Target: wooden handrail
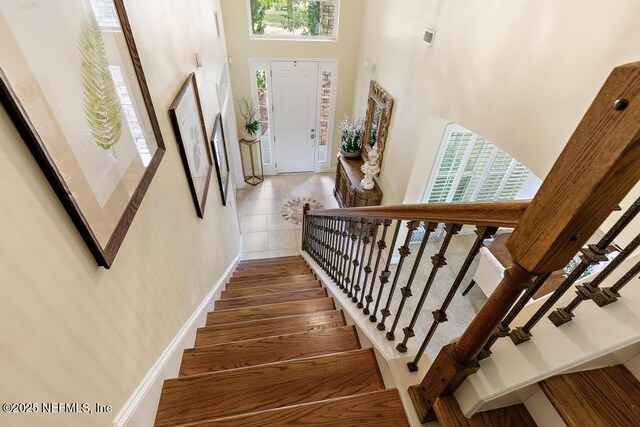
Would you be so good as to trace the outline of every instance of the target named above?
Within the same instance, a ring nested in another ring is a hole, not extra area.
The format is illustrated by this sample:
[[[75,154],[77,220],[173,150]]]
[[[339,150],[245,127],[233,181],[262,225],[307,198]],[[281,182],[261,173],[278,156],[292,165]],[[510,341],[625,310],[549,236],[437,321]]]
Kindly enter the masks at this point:
[[[507,243],[513,262],[513,267],[505,271],[505,276],[498,287],[458,341],[443,348],[434,361],[420,385],[410,388],[410,395],[421,420],[430,418],[435,400],[456,390],[464,379],[479,368],[477,360],[478,353],[512,306],[536,276],[546,274],[565,266],[640,179],[640,63],[633,63],[614,69],[558,159]]]
[[[305,215],[316,216],[325,216],[349,218],[359,218],[405,220],[414,220],[471,225],[515,228],[526,211],[531,201],[506,201],[504,202],[488,202],[433,204],[417,204],[353,208],[320,210],[307,211]]]

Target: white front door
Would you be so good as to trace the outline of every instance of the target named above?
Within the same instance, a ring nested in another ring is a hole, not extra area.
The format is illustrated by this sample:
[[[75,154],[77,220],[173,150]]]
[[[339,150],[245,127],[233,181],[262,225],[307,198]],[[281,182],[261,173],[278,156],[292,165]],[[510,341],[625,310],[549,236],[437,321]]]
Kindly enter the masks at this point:
[[[271,62],[273,103],[276,157],[276,169],[278,173],[314,171],[317,115],[318,77],[318,62]]]

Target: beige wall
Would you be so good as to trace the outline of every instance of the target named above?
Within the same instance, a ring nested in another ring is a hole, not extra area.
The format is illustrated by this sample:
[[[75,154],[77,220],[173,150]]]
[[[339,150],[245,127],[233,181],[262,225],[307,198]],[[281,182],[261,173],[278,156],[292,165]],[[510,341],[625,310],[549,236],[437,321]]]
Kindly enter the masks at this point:
[[[446,118],[486,137],[529,167],[539,177],[544,178],[582,116],[613,67],[640,59],[640,30],[635,20],[640,14],[640,3],[634,0],[622,0],[612,3],[590,0],[574,0],[562,2],[546,0],[472,2],[460,0],[367,0],[364,15],[363,36],[357,73],[359,77],[353,107],[360,114],[364,112],[368,80],[361,65],[365,57],[371,59],[377,68],[373,77],[394,96],[396,101],[381,175],[378,180],[384,192],[384,204],[402,203],[412,172],[411,165],[421,145],[428,144],[432,154],[414,166],[428,176],[440,141],[429,136],[427,117],[431,114]],[[429,48],[420,40],[425,26],[437,30],[434,47]]]
[[[114,412],[102,415],[24,414],[8,415],[0,412],[0,425],[23,426],[107,426],[159,356],[241,249],[234,199],[231,206],[222,207],[215,172],[212,179],[204,221],[197,218],[168,117],[168,108],[185,78],[194,68],[194,53],[199,52],[205,65],[197,73],[208,134],[212,132],[214,119],[219,107],[214,87],[226,56],[225,41],[216,37],[213,14],[221,9],[217,0],[138,0],[125,1],[166,146],[167,152],[111,269],[98,268],[72,223],[4,111],[0,107],[0,236],[0,322],[2,333],[0,344],[0,402],[97,402],[113,405]]]
[[[353,95],[356,79],[358,52],[360,42],[362,11],[365,0],[341,0],[338,35],[338,41],[309,41],[253,40],[249,38],[249,26],[250,18],[247,0],[222,0],[223,15],[227,36],[228,51],[233,60],[230,69],[233,91],[236,98],[246,97],[251,99],[248,58],[337,58],[340,63],[336,110],[336,124],[346,113],[351,113]],[[339,148],[339,132],[334,129],[332,167],[336,161],[335,155]],[[238,119],[238,126],[242,126],[241,119]]]

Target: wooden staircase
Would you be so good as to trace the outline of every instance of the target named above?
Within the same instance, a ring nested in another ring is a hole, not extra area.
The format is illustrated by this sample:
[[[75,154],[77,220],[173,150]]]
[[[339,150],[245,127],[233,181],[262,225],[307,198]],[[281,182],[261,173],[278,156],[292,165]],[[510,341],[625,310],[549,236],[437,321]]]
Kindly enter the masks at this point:
[[[267,425],[350,426],[402,426],[408,423],[397,389],[385,389],[373,350],[361,348],[355,327],[347,325],[342,311],[336,309],[335,303],[300,256],[260,260],[242,261],[216,303],[214,311],[208,314],[206,325],[198,329],[194,348],[184,351],[179,377],[165,381],[155,421],[155,426],[263,426]]]

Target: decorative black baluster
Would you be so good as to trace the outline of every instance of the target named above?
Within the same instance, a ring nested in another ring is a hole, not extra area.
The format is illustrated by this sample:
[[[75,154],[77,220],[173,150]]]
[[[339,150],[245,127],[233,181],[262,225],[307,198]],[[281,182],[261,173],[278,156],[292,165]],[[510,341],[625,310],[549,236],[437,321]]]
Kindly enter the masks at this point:
[[[352,257],[353,270],[351,278],[351,283],[349,291],[347,294],[348,297],[353,297],[354,293],[354,289],[357,284],[356,279],[356,271],[361,264],[359,260],[359,256],[361,247],[363,240],[364,231],[365,225],[365,220],[360,220],[359,225],[359,229],[356,252],[354,257]]]
[[[618,220],[614,225],[597,244],[582,249],[581,261],[567,277],[554,293],[550,295],[540,308],[524,326],[513,329],[509,334],[512,341],[517,345],[527,341],[531,339],[531,329],[556,303],[590,266],[606,260],[607,249],[614,239],[637,215],[640,211],[640,197],[633,204]]]
[[[328,226],[329,218],[327,217],[322,217],[321,240],[321,256],[323,269],[327,272],[328,270],[328,261],[327,257],[328,253],[327,250],[328,244],[327,246],[328,230],[329,230]]]
[[[359,263],[359,267],[358,271],[357,278],[353,287],[353,293],[352,302],[357,303],[358,299],[359,292],[361,289],[360,283],[361,283],[362,272],[364,268],[364,262],[368,245],[371,241],[370,236],[370,229],[372,222],[369,220],[365,220],[364,234],[361,239],[363,246]]]
[[[429,239],[430,234],[437,228],[438,224],[429,222],[424,224],[425,231],[410,274],[406,284],[401,290],[402,299],[401,300],[393,323],[391,328],[386,335],[387,339],[391,340],[395,339],[395,332],[407,300],[409,298],[413,295],[411,291],[411,287],[421,261],[421,259]]]
[[[401,273],[404,262],[407,256],[411,254],[409,246],[413,233],[417,228],[419,224],[419,221],[409,221],[407,224],[408,232],[403,246],[399,248],[400,259],[398,263],[392,284],[388,295],[387,302],[384,309],[381,310],[382,318],[380,322],[376,326],[378,330],[385,330],[386,326],[385,325],[386,318],[390,317],[390,308],[398,281]],[[388,333],[386,336],[388,340],[396,339]]]
[[[550,276],[551,272],[535,278],[531,286],[527,289],[498,326],[479,354],[477,359],[481,360],[491,355],[491,348],[498,339],[509,336],[511,331],[510,326],[511,323],[527,304],[533,296]]]
[[[330,267],[329,274],[333,281],[337,283],[336,269],[336,265],[337,247],[336,242],[337,234],[337,230],[339,226],[339,218],[333,217],[332,221],[330,233]]]
[[[371,234],[373,241],[371,245],[370,251],[366,267],[364,268],[365,274],[363,281],[362,291],[361,295],[360,300],[357,305],[358,308],[363,308],[365,304],[363,304],[366,292],[368,278],[371,272],[371,264],[375,250],[375,241],[381,221],[379,220],[374,220],[373,222],[374,226]]]
[[[599,289],[597,293],[591,297],[598,306],[602,307],[617,301],[620,297],[619,291],[633,278],[640,273],[640,261],[633,268],[626,273],[611,287]]]
[[[349,254],[346,260],[347,265],[347,269],[345,277],[345,286],[343,290],[344,293],[348,293],[350,288],[351,279],[350,279],[352,263],[356,241],[358,237],[356,233],[357,225],[357,221],[351,221],[349,232],[350,232],[349,239],[351,243],[349,250]]]
[[[348,234],[350,222],[349,218],[345,218],[343,224],[341,235],[341,254],[340,265],[338,274],[340,277],[339,288],[344,290],[345,284],[345,275],[346,261],[348,258],[347,254],[348,246]]]
[[[450,290],[441,305],[440,309],[433,312],[434,320],[413,361],[407,364],[409,371],[414,372],[418,370],[418,364],[435,332],[439,324],[448,321],[446,311],[456,294],[473,261],[479,252],[484,240],[489,238],[497,231],[497,227],[479,227],[475,230],[477,236],[454,281]],[[405,337],[402,343],[398,344],[397,349],[402,352],[406,352],[408,340],[415,335],[413,329],[421,311],[421,306],[425,301],[421,301],[408,327],[404,329],[404,333]]]
[[[378,248],[378,252],[375,265],[374,270],[372,275],[371,284],[368,295],[366,297],[367,304],[363,311],[364,315],[369,315],[370,311],[369,310],[370,303],[373,302],[373,294],[376,277],[379,267],[381,259],[382,254],[384,250],[387,246],[385,240],[388,229],[392,222],[393,221],[388,219],[383,221],[383,230],[382,235],[380,239],[377,243]],[[375,322],[376,320],[375,315],[370,316],[370,321]],[[374,314],[377,310],[377,305],[374,312]],[[395,239],[393,243],[395,245]],[[380,298],[380,294],[378,298]]]
[[[408,328],[404,328],[405,334],[405,341],[407,338],[407,334],[413,334],[413,329],[418,317],[439,269],[446,265],[447,266],[445,254],[452,237],[458,233],[462,227],[462,225],[456,224],[446,224],[445,229],[446,234],[438,253],[431,257],[432,263],[432,268],[424,288],[422,292],[417,306],[415,310]],[[396,348],[401,351],[406,351],[406,346],[401,344]],[[428,227],[432,227],[430,223]]]
[[[380,279],[380,287],[373,312],[368,319],[372,322],[376,322],[377,320],[376,316],[382,296],[385,284],[388,282],[391,273],[389,269],[393,253],[396,243],[402,221],[398,219],[397,223],[392,240],[391,246],[387,256],[385,269],[381,272]]]
[[[584,283],[576,287],[576,292],[577,296],[565,307],[557,309],[548,316],[555,326],[560,326],[572,320],[574,316],[573,312],[577,306],[586,300],[591,299],[598,293],[600,284],[630,255],[640,246],[640,235],[639,235],[620,252],[617,257],[612,260],[596,277],[593,281]]]

